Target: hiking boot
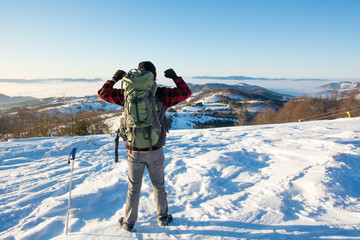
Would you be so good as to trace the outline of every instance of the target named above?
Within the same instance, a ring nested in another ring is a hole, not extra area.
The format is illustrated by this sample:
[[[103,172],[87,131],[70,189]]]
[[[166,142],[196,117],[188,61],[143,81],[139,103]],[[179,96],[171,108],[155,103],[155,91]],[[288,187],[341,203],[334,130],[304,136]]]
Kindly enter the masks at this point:
[[[158,226],[161,227],[167,226],[173,219],[171,214],[169,214],[165,215],[165,216],[158,219]]]
[[[118,226],[123,229],[129,232],[135,232],[134,225],[132,225],[128,224],[123,221],[124,218],[122,216],[118,221]]]

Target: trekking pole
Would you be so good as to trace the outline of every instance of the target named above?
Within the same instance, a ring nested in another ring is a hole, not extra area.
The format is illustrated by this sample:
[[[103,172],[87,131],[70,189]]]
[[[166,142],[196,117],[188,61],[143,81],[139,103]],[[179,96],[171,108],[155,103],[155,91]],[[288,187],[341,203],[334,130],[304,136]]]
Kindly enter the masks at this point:
[[[70,164],[71,161],[72,160],[71,175],[69,188],[69,192],[68,207],[67,211],[66,228],[66,236],[68,233],[68,227],[70,211],[71,192],[72,187],[72,183],[73,173],[74,165],[76,150],[78,148],[73,148],[70,153],[69,156],[68,160],[68,164]],[[70,158],[71,156],[73,158],[71,159]]]
[[[120,130],[118,129],[116,133],[115,142],[115,163],[119,162],[118,161],[118,152],[119,140]]]

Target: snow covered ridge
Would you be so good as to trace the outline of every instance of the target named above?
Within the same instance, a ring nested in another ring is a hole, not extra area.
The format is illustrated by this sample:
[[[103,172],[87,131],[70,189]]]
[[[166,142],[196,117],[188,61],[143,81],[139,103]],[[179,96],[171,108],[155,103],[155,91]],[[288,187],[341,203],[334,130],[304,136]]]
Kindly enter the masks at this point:
[[[0,142],[0,220],[0,239],[75,239],[79,240],[102,239],[277,239],[360,239],[360,182],[359,178],[360,164],[360,118],[326,121],[209,129],[175,130],[170,131],[165,151],[166,161],[166,184],[170,210],[175,220],[167,228],[158,228],[149,176],[145,174],[140,203],[139,220],[136,225],[137,233],[127,233],[117,227],[116,222],[119,217],[123,216],[127,186],[127,164],[125,159],[126,151],[121,147],[119,154],[122,158],[118,164],[114,164],[113,137],[106,135],[78,137],[38,138]],[[70,173],[67,157],[74,146],[79,150],[75,161],[70,222],[70,233],[67,238],[64,233]]]
[[[184,129],[197,128],[220,127],[239,125],[243,123],[241,119],[251,119],[257,113],[261,112],[270,107],[276,109],[291,98],[291,96],[276,93],[261,87],[242,83],[241,84],[231,85],[214,83],[202,84],[204,85],[188,84],[194,94],[190,98],[169,110],[167,115],[172,117],[171,129]]]
[[[188,83],[193,93],[196,93],[208,90],[214,90],[221,91],[222,89],[226,89],[230,98],[232,93],[241,96],[243,99],[248,98],[263,100],[286,101],[292,97],[287,95],[276,93],[265,88],[260,87],[255,85],[249,85],[244,83],[232,85],[208,83],[208,84],[194,84]],[[0,93],[0,109],[11,109],[12,107],[16,107],[29,105],[38,106],[49,104],[50,105],[58,104],[63,101],[65,104],[70,100],[77,99],[83,102],[89,101],[93,102],[100,101],[96,95],[89,96],[85,97],[52,97],[44,99],[29,98],[21,97],[18,98],[14,97],[10,97]],[[100,107],[100,110],[106,110]]]
[[[257,114],[269,108],[277,110],[287,101],[291,98],[291,96],[278,93],[269,90],[258,86],[241,83],[233,85],[214,83],[200,84],[189,84],[193,94],[190,98],[173,107],[167,111],[167,116],[170,117],[172,122],[171,129],[182,129],[205,128],[220,127],[249,124]],[[63,118],[70,117],[71,120],[74,115],[79,114],[78,118],[89,122],[87,127],[89,134],[109,133],[113,133],[119,128],[122,111],[122,107],[100,100],[96,95],[84,97],[52,98],[42,99],[36,102],[29,102],[28,109],[32,109],[32,113],[47,116],[58,116],[63,113]],[[62,123],[57,125],[55,119],[52,124],[46,132],[50,132],[55,136],[62,136],[66,135],[65,126],[71,126],[71,124]],[[88,115],[81,116],[82,113],[96,112],[100,117],[104,128],[94,133],[94,125]],[[11,136],[12,133],[8,133],[2,137],[0,132],[0,139],[16,138]],[[26,137],[44,136],[44,134],[33,134]],[[59,125],[63,127],[59,130]],[[8,109],[3,111],[12,111]],[[305,116],[299,116],[300,119]]]
[[[341,93],[348,93],[354,91],[359,93],[360,95],[360,82],[351,82],[343,81],[345,82],[336,83],[332,83],[320,86],[319,88],[321,89],[325,89],[321,92],[325,94],[329,94],[334,90],[336,90],[340,92]]]
[[[254,85],[242,84],[231,85],[223,84],[210,84],[201,85],[193,84],[189,84],[193,92],[193,96],[168,111],[168,116],[172,118],[172,129],[182,129],[227,126],[232,126],[238,124],[238,113],[245,110],[250,116],[262,111],[273,104],[281,104],[285,101],[287,101],[290,96],[279,94]],[[101,100],[96,96],[88,96],[86,97],[75,97],[49,98],[40,100],[33,102],[28,102],[27,108],[40,113],[48,113],[52,116],[60,113],[74,115],[78,113],[97,111],[104,113],[103,118],[105,122],[109,127],[109,132],[114,132],[119,128],[120,120],[120,116],[122,112],[122,107]],[[2,105],[4,111],[16,111],[16,108],[11,109],[12,105]],[[51,132],[56,133],[56,129],[51,129]]]
[[[192,92],[194,93],[206,90],[211,90],[209,89],[216,90],[225,89],[231,93],[236,93],[243,96],[243,98],[252,99],[264,100],[281,101],[288,101],[292,96],[276,93],[265,88],[259,86],[246,84],[244,83],[240,83],[233,85],[219,83],[195,84],[191,84],[190,82],[189,86]]]

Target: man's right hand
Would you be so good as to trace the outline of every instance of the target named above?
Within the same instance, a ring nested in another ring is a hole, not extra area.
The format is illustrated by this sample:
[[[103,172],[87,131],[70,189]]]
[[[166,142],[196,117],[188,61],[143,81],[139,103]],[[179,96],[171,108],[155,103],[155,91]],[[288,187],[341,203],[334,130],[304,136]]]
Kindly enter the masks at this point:
[[[114,75],[112,79],[116,81],[114,82],[116,82],[122,79],[126,74],[126,72],[122,70],[118,70]]]

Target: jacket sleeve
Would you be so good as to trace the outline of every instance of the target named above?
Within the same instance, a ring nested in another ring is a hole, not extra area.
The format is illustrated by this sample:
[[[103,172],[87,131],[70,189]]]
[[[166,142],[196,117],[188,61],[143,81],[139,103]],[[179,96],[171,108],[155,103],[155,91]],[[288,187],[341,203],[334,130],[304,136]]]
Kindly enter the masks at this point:
[[[191,91],[187,84],[185,82],[181,77],[179,77],[173,80],[176,85],[176,88],[161,88],[161,98],[165,109],[167,109],[177,104],[191,96]]]
[[[124,90],[122,89],[114,89],[113,87],[115,83],[114,81],[108,80],[98,92],[98,97],[101,99],[111,103],[117,104],[121,106],[124,106]]]

